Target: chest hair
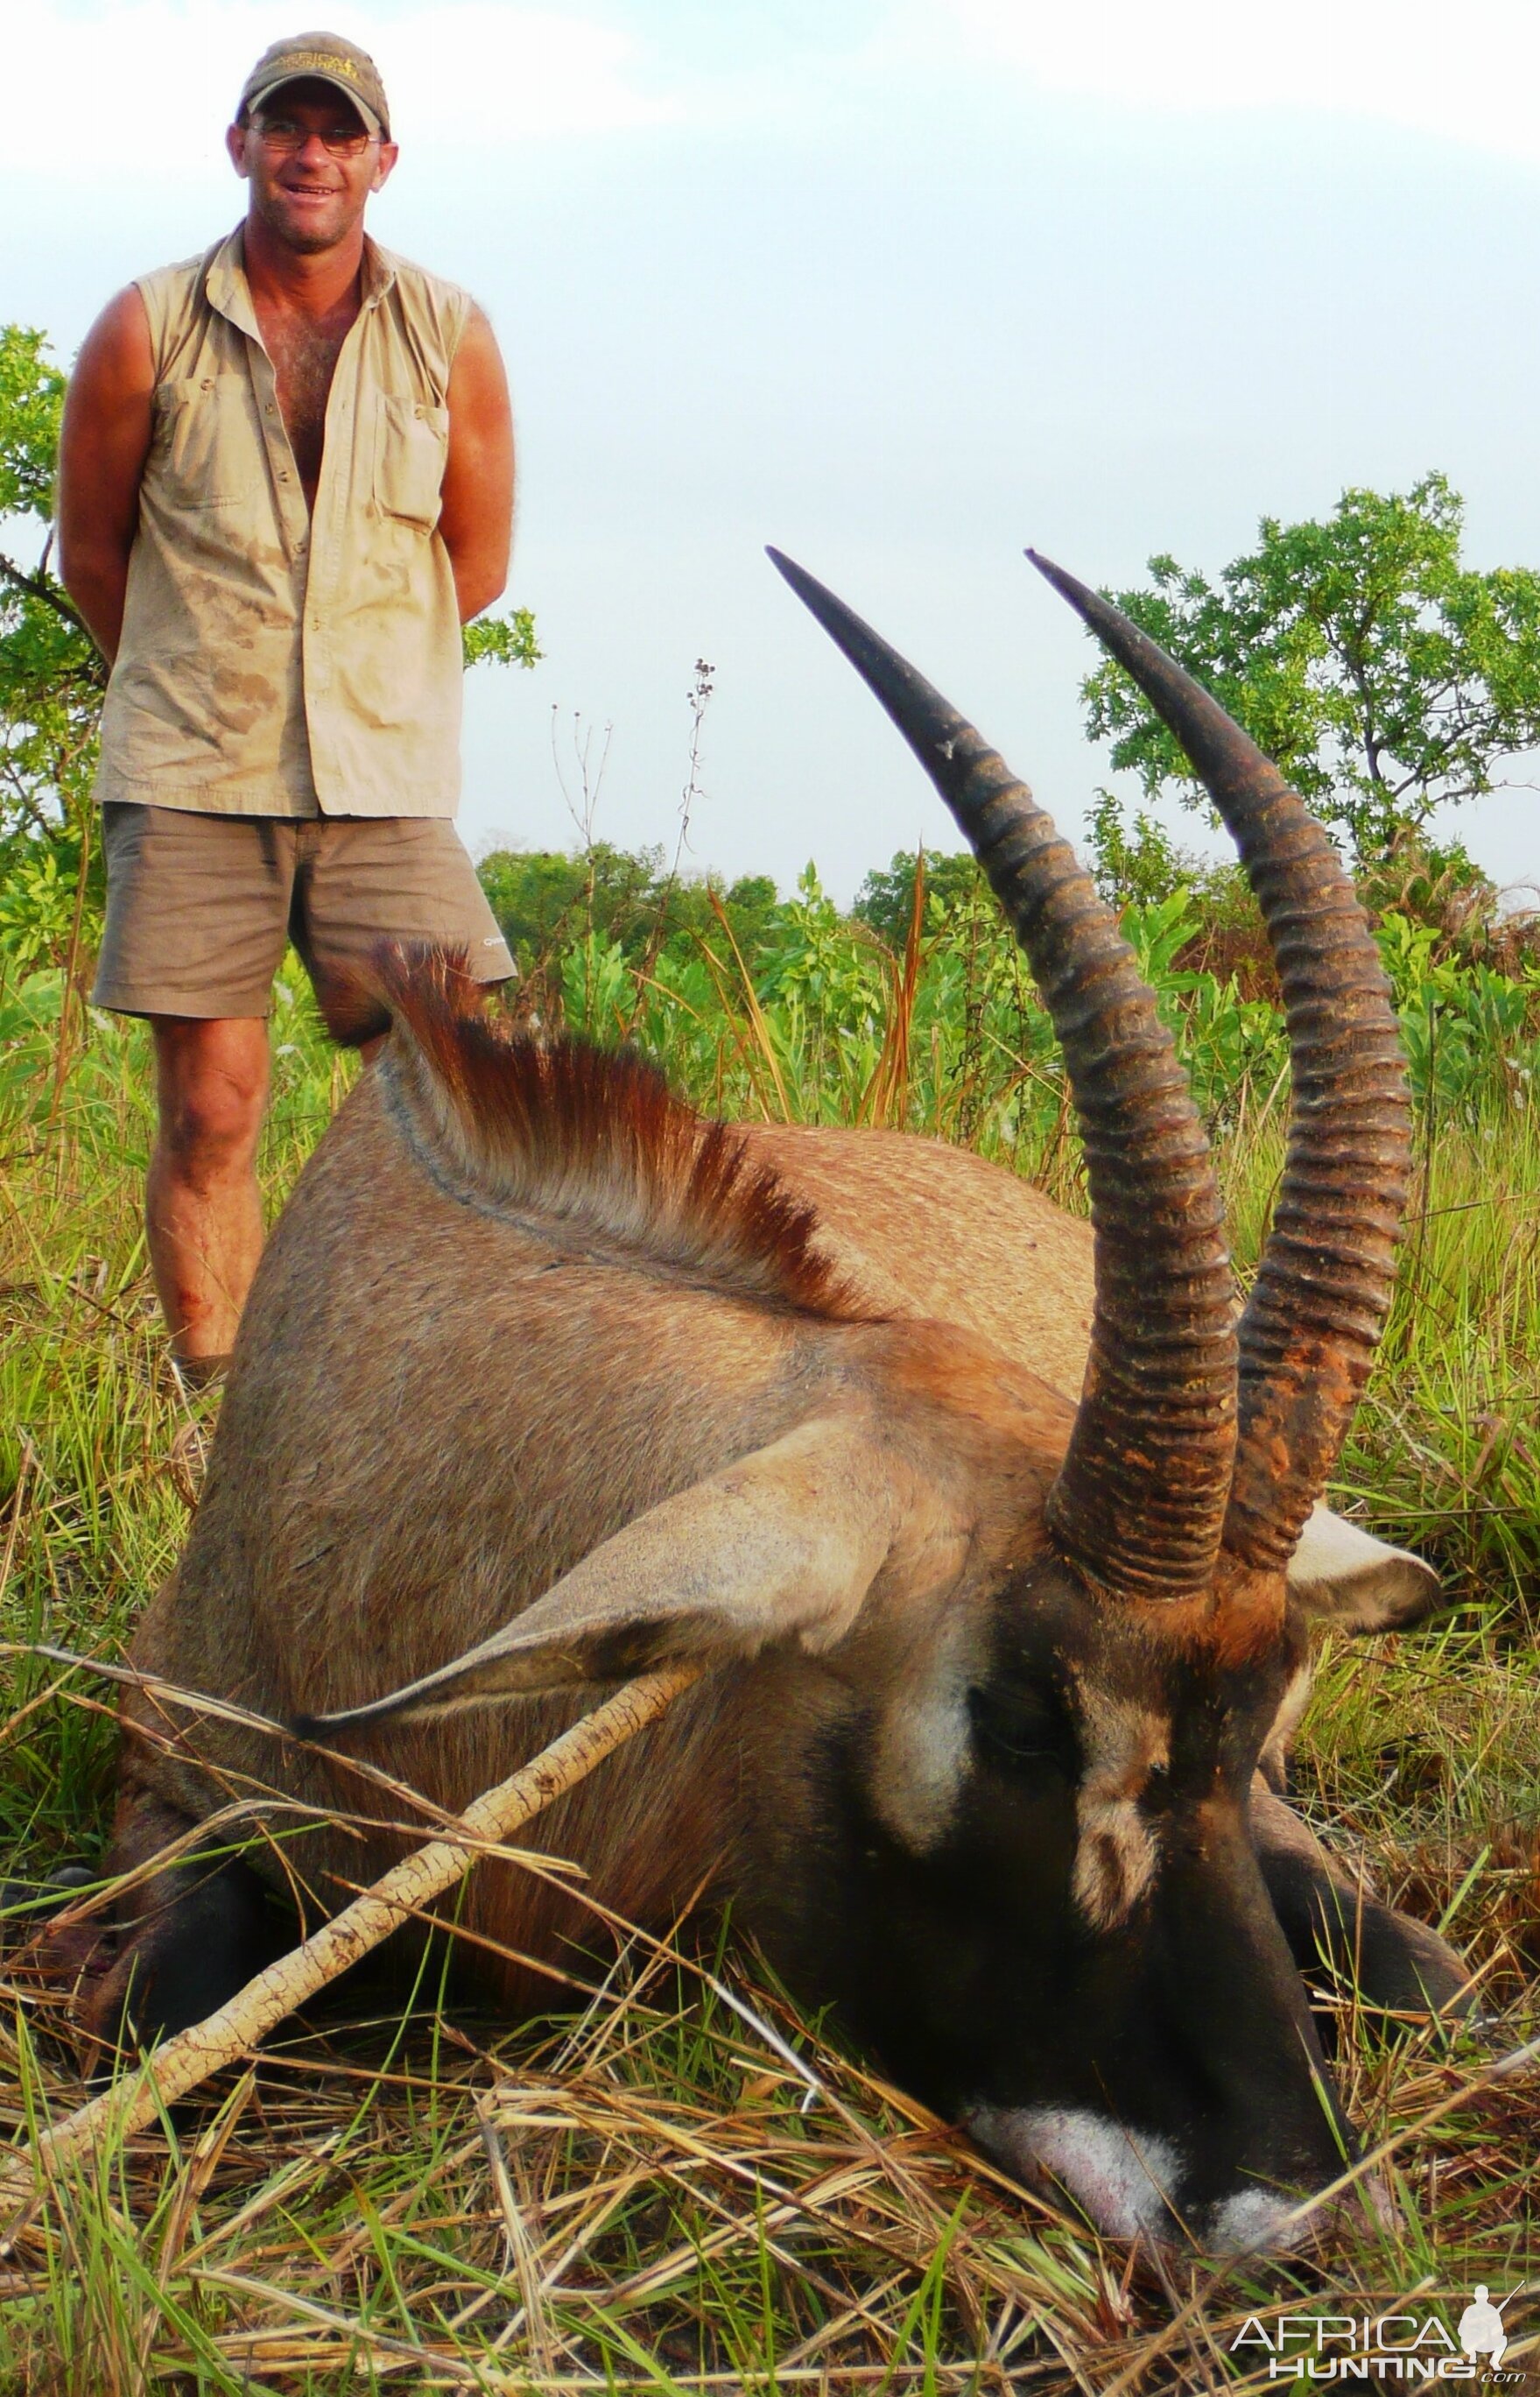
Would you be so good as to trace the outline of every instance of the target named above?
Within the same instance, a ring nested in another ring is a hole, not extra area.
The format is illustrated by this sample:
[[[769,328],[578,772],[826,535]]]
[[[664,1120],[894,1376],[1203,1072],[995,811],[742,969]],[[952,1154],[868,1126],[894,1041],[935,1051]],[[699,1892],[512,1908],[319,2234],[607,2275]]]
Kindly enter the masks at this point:
[[[309,505],[313,508],[323,459],[327,402],[339,351],[359,311],[356,288],[319,318],[259,309],[259,319],[264,342],[274,369],[277,403]]]

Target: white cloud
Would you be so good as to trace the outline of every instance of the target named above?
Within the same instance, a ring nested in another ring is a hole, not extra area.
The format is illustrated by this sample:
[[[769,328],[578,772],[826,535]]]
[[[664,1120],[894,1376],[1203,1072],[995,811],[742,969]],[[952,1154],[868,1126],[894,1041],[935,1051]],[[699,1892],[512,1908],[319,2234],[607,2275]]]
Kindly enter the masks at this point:
[[[722,33],[703,58],[690,37],[691,13],[656,0],[635,14],[645,38],[584,11],[591,0],[345,0],[329,13],[378,57],[405,141],[484,157],[500,145],[684,121],[717,127],[808,126],[853,109],[858,114],[942,68],[1000,79],[1002,69],[1039,93],[1099,99],[1146,112],[1290,107],[1376,118],[1510,154],[1540,158],[1540,5],[1532,0],[898,0],[854,14],[844,41],[837,10],[815,41],[804,18],[774,36],[763,20],[737,20],[739,38]],[[57,127],[68,120],[74,178],[132,167],[156,182],[206,170],[245,73],[274,32],[272,0],[32,0],[7,21],[7,88],[37,99],[7,113],[7,169],[62,174]]]
[[[941,0],[974,55],[1016,67],[1040,89],[1102,98],[1136,107],[1222,111],[1284,105],[1381,119],[1509,154],[1540,157],[1540,8],[1529,0]]]
[[[402,139],[431,138],[483,145],[507,139],[603,132],[671,118],[672,104],[644,92],[632,78],[639,60],[631,36],[576,16],[496,4],[496,0],[450,0],[450,5],[412,10],[381,28],[378,56],[396,109]]]
[[[272,0],[108,0],[90,8],[19,7],[7,26],[7,90],[6,169],[74,178],[128,167],[159,182],[207,168],[250,66],[275,34]],[[409,7],[375,18],[351,5],[334,10],[339,27],[376,55],[392,98],[393,128],[405,142],[482,151],[501,141],[606,131],[669,117],[672,109],[638,84],[635,45],[627,34],[579,16],[484,0],[446,0],[446,6]],[[69,158],[59,147],[63,127],[69,130]]]

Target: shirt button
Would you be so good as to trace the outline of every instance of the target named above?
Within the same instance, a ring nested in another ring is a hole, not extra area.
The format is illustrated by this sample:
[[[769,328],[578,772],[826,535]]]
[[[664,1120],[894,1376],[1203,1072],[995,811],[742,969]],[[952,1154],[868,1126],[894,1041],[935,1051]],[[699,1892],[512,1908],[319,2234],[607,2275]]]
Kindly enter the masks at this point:
[[[272,417],[275,412],[275,408],[274,404],[270,402],[265,405],[265,413]]]

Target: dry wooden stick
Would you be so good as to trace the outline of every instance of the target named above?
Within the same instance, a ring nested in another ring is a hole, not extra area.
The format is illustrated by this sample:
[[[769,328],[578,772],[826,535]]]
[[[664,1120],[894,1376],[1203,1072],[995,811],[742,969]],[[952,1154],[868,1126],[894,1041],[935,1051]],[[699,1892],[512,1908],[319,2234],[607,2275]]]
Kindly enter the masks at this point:
[[[55,2166],[89,2154],[110,2137],[129,2137],[221,2068],[250,2054],[272,2029],[458,1881],[487,1844],[498,1844],[587,1775],[605,1757],[642,1730],[698,1678],[700,1667],[690,1665],[662,1670],[631,1681],[463,1813],[464,1836],[434,1839],[403,1860],[301,1945],[257,1975],[215,2014],[169,2039],[137,2071],[73,2112],[0,2167],[0,2208],[7,2209],[6,2234],[18,2228],[13,2209],[27,2209]]]

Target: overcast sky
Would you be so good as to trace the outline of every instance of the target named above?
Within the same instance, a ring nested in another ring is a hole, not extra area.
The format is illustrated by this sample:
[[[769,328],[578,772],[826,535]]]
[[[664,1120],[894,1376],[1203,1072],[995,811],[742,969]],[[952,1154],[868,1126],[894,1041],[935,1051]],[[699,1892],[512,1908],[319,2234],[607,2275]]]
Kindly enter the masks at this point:
[[[909,754],[762,556],[772,541],[830,582],[963,706],[1070,830],[1108,770],[1080,730],[1085,639],[1020,558],[1029,541],[1094,583],[1129,583],[1157,549],[1213,571],[1251,542],[1259,516],[1324,514],[1348,483],[1399,489],[1436,465],[1466,494],[1471,562],[1540,564],[1540,10],[1532,0],[574,0],[534,10],[492,0],[342,7],[334,23],[374,52],[386,81],[403,159],[369,221],[383,242],[470,286],[493,315],[511,367],[521,446],[522,502],[511,597],[535,609],[546,659],[534,674],[471,678],[463,827],[471,844],[567,845],[572,837],[551,746],[577,797],[574,738],[613,728],[594,828],[616,842],[672,842],[687,760],[695,659],[713,663],[690,862],[791,880],[810,855],[841,897],[899,846],[958,844]],[[0,148],[0,315],[46,327],[66,361],[102,300],[139,271],[205,248],[242,212],[220,138],[248,65],[294,20],[240,0],[33,0],[7,14],[6,134]],[[1461,814],[1469,844],[1504,881],[1540,877],[1540,798],[1522,789]]]

